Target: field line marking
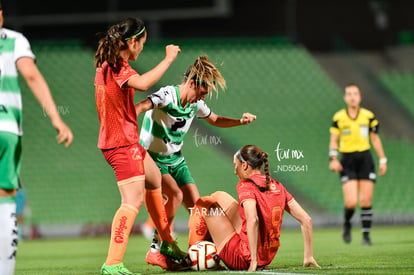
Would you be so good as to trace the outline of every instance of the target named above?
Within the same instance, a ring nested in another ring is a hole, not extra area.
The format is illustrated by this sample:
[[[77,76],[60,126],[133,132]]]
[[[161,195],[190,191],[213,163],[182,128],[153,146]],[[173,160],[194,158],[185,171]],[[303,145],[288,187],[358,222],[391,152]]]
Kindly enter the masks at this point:
[[[244,271],[225,271],[225,273],[231,273],[238,274],[249,273],[260,274],[277,275],[311,275],[315,275],[317,274],[303,273],[292,273],[276,272],[269,270],[270,271],[263,270],[261,271],[250,272]]]

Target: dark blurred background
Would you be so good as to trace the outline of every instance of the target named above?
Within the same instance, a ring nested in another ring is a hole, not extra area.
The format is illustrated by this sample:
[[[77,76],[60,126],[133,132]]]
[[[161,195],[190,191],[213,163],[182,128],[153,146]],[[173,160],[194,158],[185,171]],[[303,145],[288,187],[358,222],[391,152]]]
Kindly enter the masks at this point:
[[[315,1],[303,0],[266,0],[254,2],[243,0],[203,0],[193,1],[187,0],[165,1],[158,0],[148,1],[93,0],[85,1],[76,0],[60,2],[21,0],[3,0],[6,19],[6,25],[22,31],[31,39],[39,38],[46,39],[81,38],[89,44],[95,45],[97,32],[106,30],[108,26],[128,16],[140,17],[148,23],[150,38],[209,37],[253,37],[286,36],[293,42],[302,44],[311,50],[333,50],[342,42],[350,43],[356,49],[372,49],[403,42],[413,39],[414,19],[412,13],[414,9],[414,1],[402,0],[387,1],[383,0],[340,0],[336,1],[322,0]]]

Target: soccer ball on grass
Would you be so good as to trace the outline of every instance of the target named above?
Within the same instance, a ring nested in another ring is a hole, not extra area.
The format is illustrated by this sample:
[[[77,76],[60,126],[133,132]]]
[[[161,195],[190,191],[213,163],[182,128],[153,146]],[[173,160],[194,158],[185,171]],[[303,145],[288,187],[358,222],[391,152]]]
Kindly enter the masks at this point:
[[[211,242],[207,241],[201,241],[189,247],[188,254],[191,261],[191,269],[196,271],[211,270],[216,270],[219,265],[220,260],[217,254],[217,250],[215,244]]]

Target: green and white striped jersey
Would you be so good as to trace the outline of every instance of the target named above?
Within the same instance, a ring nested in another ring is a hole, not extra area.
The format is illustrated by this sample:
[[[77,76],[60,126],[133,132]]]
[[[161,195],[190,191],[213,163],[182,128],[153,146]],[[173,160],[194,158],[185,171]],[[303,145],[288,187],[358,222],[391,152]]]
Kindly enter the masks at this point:
[[[3,28],[0,31],[0,131],[10,132],[20,136],[23,134],[22,127],[22,103],[21,92],[18,81],[18,71],[16,65],[17,60],[22,57],[29,57],[35,59],[35,56],[31,50],[29,42],[21,33]]]
[[[178,86],[167,86],[163,88],[147,97],[153,102],[153,109],[146,112],[143,121],[140,134],[140,142],[150,153],[155,160],[165,165],[175,165],[179,163],[184,159],[180,152],[183,145],[184,137],[188,131],[195,116],[199,118],[205,118],[209,116],[211,112],[209,108],[202,99],[194,103],[189,103],[185,108],[181,107]]]

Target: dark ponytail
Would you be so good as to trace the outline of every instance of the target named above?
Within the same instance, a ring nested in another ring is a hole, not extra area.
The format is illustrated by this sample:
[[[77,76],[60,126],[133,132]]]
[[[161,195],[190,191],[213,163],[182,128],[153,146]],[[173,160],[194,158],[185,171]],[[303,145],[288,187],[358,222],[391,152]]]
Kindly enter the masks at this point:
[[[109,66],[116,71],[120,70],[122,63],[122,58],[120,55],[120,51],[126,49],[127,47],[126,41],[136,36],[138,40],[145,35],[145,27],[144,23],[141,19],[135,18],[127,18],[118,24],[111,26],[108,30],[105,36],[101,39],[99,41],[98,47],[94,59],[95,67],[97,68],[101,67],[104,62],[107,61]]]

